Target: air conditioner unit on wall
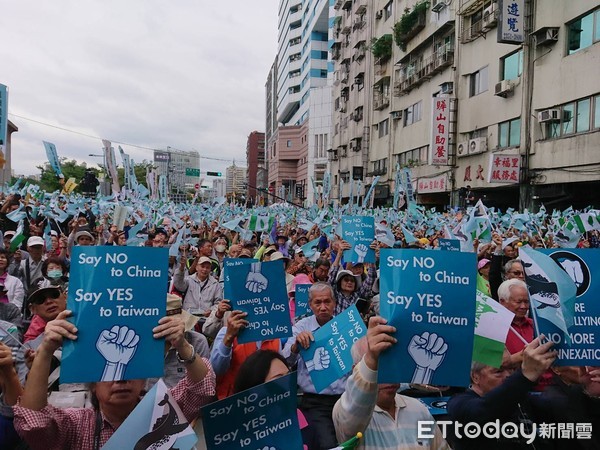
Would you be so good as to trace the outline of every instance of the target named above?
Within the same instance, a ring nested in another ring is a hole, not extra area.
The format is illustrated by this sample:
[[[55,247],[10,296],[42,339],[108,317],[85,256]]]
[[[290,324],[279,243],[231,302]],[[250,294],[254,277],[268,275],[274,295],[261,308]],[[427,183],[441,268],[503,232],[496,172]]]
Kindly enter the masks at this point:
[[[495,11],[497,7],[496,3],[492,3],[489,7],[486,8],[483,12],[482,26],[483,30],[488,29],[496,25],[497,21]]]
[[[464,141],[457,144],[457,156],[459,157],[463,157],[468,155],[468,146],[469,142],[468,141]]]
[[[377,19],[381,19],[383,16],[383,12],[384,11],[380,10],[376,12],[375,17]]]
[[[445,2],[442,0],[432,0],[431,4],[431,8],[432,12],[436,12],[437,13],[447,6]]]
[[[484,136],[479,138],[475,138],[470,140],[469,142],[469,146],[468,151],[469,155],[477,154],[485,152],[487,149],[487,140]]]
[[[505,98],[513,91],[514,87],[513,83],[509,80],[503,80],[501,81],[495,85],[495,93],[494,95]]]
[[[440,94],[449,94],[453,93],[453,82],[445,82],[441,84],[440,85]]]
[[[536,47],[539,46],[553,45],[554,43],[558,41],[559,31],[559,27],[545,27],[536,31],[534,34],[536,41]]]
[[[560,109],[549,109],[542,111],[538,112],[538,122],[541,123],[557,122],[560,121]]]
[[[393,111],[390,113],[393,120],[398,120],[402,118],[402,111],[400,110],[398,111]]]

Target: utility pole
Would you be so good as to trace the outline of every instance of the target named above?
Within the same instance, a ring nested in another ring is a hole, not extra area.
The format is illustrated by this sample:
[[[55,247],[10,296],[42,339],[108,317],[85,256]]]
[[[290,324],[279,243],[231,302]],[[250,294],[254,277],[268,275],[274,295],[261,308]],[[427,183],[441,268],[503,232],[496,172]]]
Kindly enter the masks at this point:
[[[535,0],[525,0],[524,40],[523,45],[523,71],[522,78],[523,82],[522,97],[522,118],[520,142],[521,166],[520,172],[519,195],[519,208],[522,212],[525,208],[532,210],[534,206],[532,202],[532,175],[529,169],[529,163],[532,145],[531,136],[531,124],[532,106],[533,88],[535,64],[535,39],[532,33],[534,29],[534,22]]]

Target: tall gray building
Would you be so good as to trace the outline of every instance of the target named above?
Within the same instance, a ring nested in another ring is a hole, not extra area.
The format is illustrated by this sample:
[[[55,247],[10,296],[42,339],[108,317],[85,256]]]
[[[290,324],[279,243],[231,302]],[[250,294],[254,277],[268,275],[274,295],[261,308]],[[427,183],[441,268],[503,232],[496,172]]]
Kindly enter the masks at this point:
[[[195,184],[199,183],[201,178],[199,175],[200,171],[200,160],[198,151],[182,151],[169,147],[164,151],[154,150],[154,164],[157,168],[158,174],[167,176],[167,183],[169,196],[171,200],[181,202],[186,200],[187,191],[194,188]]]

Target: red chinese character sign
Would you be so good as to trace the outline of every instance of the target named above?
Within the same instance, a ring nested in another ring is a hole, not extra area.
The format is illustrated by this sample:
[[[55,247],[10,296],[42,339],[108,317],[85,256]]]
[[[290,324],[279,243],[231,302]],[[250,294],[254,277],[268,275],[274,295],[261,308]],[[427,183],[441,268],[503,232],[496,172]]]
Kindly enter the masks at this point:
[[[417,192],[420,194],[427,193],[446,192],[448,189],[448,175],[449,174],[445,173],[431,178],[419,178],[417,182]]]
[[[493,183],[519,183],[520,161],[520,155],[516,154],[509,155],[491,154],[488,175],[488,182]]]
[[[450,98],[439,96],[432,99],[432,137],[430,159],[432,165],[449,165],[448,150],[449,128],[450,102]]]

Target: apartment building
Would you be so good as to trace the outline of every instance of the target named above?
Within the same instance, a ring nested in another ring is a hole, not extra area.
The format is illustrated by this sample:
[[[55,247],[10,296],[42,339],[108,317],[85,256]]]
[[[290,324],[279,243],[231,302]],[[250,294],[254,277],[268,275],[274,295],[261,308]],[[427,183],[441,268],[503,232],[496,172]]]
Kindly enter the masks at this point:
[[[239,200],[246,195],[247,176],[247,172],[246,168],[237,166],[235,164],[226,168],[225,186],[226,186],[225,192],[228,197]]]
[[[389,204],[393,195],[397,168],[409,170],[419,203],[441,207],[461,205],[460,191],[468,186],[489,205],[533,208],[543,203],[550,207],[586,206],[594,201],[588,194],[600,186],[600,154],[597,150],[600,138],[600,84],[596,75],[600,47],[600,9],[596,1],[584,0],[578,2],[519,0],[433,0],[429,2],[410,0],[340,1],[334,3],[332,58],[334,65],[332,140],[329,157],[332,170],[333,197],[348,201],[348,186],[345,182],[339,194],[339,180],[361,180],[365,188],[378,176],[375,204]],[[360,51],[364,42],[368,51]]]
[[[328,48],[330,5],[327,0],[281,0],[279,4],[278,41],[278,54],[267,80],[267,120],[266,151],[269,191],[290,201],[313,203],[315,196],[315,189],[325,173],[327,160],[325,151],[328,145],[331,115],[331,75]],[[277,128],[272,127],[273,123],[277,123]],[[273,196],[272,201],[279,200]]]
[[[334,5],[335,15],[333,22],[331,49],[332,59],[334,63],[333,90],[332,144],[328,151],[331,170],[331,189],[330,198],[345,202],[350,198],[350,194],[360,196],[364,194],[362,183],[367,179],[369,151],[371,142],[377,147],[376,142],[370,140],[371,127],[370,122],[373,115],[373,100],[371,87],[375,82],[375,78],[380,79],[379,71],[386,58],[375,58],[372,52],[368,50],[373,36],[373,17],[375,9],[368,5],[374,2],[360,0],[355,2],[349,1],[336,1]]]
[[[265,133],[254,131],[248,135],[246,150],[247,174],[247,180],[246,197],[248,204],[264,204],[266,200],[266,193],[267,185],[265,159]]]

